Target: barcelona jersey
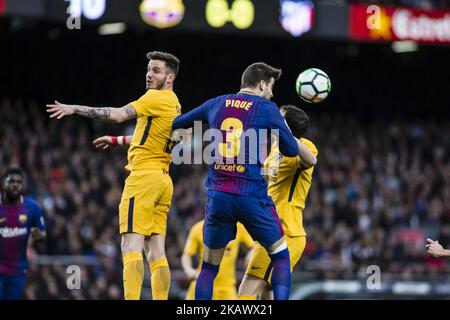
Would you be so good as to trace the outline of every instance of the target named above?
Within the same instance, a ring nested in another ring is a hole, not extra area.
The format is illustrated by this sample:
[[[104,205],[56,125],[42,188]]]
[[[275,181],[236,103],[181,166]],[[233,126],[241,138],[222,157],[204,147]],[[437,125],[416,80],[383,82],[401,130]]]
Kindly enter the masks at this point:
[[[272,134],[277,133],[279,149],[282,154],[291,158],[298,154],[298,147],[297,143],[275,103],[255,95],[242,93],[219,96],[209,100],[200,106],[186,114],[177,117],[173,123],[173,129],[193,127],[194,121],[208,122],[210,128],[221,134],[221,140],[211,139],[212,147],[210,168],[205,187],[209,190],[220,191],[233,194],[242,195],[263,196],[267,195],[267,183],[264,178],[263,170],[264,162],[270,149]]]
[[[41,206],[35,201],[27,197],[23,197],[21,203],[16,205],[8,205],[0,202],[0,274],[5,275],[16,275],[23,274],[28,267],[28,263],[26,254],[28,239],[32,228],[37,228],[44,232],[45,228]]]

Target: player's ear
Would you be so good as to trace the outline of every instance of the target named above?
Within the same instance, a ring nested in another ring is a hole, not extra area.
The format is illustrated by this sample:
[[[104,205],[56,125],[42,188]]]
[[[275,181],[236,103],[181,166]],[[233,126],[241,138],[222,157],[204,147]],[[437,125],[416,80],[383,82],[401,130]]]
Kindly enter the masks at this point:
[[[172,84],[174,82],[175,78],[175,74],[171,73],[169,73],[167,77],[167,80],[166,81],[170,84]]]
[[[267,85],[265,81],[263,80],[260,81],[258,86],[261,91],[264,91]]]

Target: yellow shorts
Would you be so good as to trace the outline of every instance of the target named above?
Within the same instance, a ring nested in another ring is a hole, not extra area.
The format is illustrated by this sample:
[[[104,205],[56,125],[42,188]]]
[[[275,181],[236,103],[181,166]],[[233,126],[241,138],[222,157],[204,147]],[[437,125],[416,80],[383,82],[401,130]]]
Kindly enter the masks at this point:
[[[238,296],[237,295],[237,290],[235,285],[225,286],[216,286],[214,283],[213,295],[212,300],[237,300]],[[196,281],[194,280],[192,281],[191,281],[190,285],[186,294],[185,300],[195,300],[195,291]]]
[[[272,270],[271,260],[266,250],[258,243],[256,243],[255,247],[246,270],[246,274],[254,276],[261,279],[265,280],[270,283],[271,274]],[[306,243],[306,237],[304,236],[291,237],[286,235],[285,237],[290,255],[290,262],[291,272],[300,259],[305,247]]]
[[[127,233],[136,233],[144,235],[159,234],[166,235],[167,216],[170,208],[173,191],[173,186],[172,181],[167,171],[159,169],[157,170],[146,170],[132,171],[126,180],[119,207],[119,222],[120,234]]]

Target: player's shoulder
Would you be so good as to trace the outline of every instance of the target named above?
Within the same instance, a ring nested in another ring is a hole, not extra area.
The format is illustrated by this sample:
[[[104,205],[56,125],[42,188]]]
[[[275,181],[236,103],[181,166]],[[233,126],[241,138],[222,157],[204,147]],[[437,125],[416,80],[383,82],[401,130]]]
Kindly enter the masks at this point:
[[[318,151],[318,150],[315,144],[310,140],[305,138],[301,138],[301,141],[314,153],[317,157]]]
[[[274,115],[274,114],[282,116],[280,110],[275,102],[265,99],[261,97],[261,99],[259,103],[260,106],[262,106],[264,107],[260,109],[262,109],[268,112],[269,112],[270,115]]]
[[[42,210],[42,208],[38,201],[37,201],[34,199],[29,197],[25,197],[24,195],[23,200],[24,198],[24,204],[34,210]]]
[[[173,90],[162,90],[152,89],[148,89],[145,94],[145,96],[149,98],[160,99],[174,99],[178,100],[178,96],[176,94]]]
[[[234,94],[225,94],[221,95],[218,96],[214,97],[213,97],[208,100],[210,102],[221,102],[226,100],[227,99],[231,99],[236,95]]]

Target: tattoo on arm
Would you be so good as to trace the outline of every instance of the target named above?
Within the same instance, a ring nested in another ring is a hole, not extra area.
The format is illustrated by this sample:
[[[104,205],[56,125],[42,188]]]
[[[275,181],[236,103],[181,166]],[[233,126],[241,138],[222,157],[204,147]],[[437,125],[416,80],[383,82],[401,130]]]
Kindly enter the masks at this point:
[[[96,108],[84,106],[77,106],[75,109],[75,113],[76,113],[82,116],[94,119],[107,120],[111,119],[110,118],[111,112],[110,108]]]
[[[130,105],[126,105],[128,106],[125,106],[125,111],[129,118],[135,118],[136,116],[136,112],[134,108]]]

